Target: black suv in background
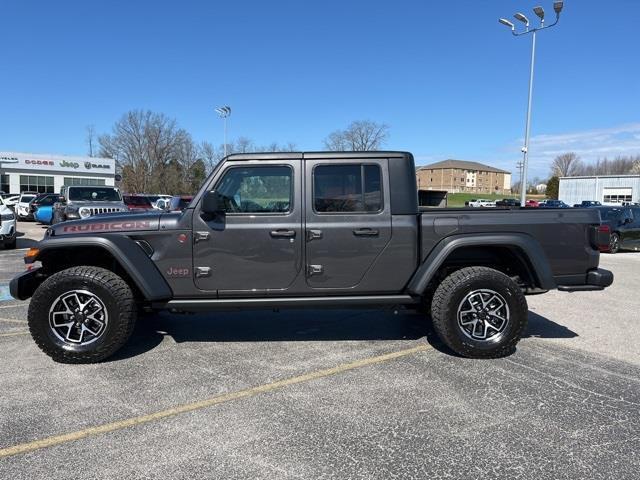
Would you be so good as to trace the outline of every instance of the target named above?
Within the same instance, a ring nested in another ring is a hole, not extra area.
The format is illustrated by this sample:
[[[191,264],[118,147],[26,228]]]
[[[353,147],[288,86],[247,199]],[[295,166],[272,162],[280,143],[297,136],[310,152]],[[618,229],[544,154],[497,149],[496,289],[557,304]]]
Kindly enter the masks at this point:
[[[621,250],[631,250],[640,251],[640,206],[635,206],[631,207],[598,207],[600,213],[603,226],[608,226],[611,232],[608,252],[612,253],[616,253]]]
[[[496,207],[507,207],[511,208],[516,207],[520,207],[520,201],[516,199],[510,198],[506,198],[496,202]]]

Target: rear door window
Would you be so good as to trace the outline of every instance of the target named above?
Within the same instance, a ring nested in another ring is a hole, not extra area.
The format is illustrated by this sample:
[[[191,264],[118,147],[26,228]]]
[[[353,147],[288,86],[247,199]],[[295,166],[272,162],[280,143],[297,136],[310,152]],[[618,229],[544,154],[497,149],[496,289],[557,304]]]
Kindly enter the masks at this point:
[[[381,178],[380,166],[376,165],[358,164],[360,165],[319,165],[315,167],[313,174],[313,192],[314,210],[319,213],[377,213],[383,209]]]

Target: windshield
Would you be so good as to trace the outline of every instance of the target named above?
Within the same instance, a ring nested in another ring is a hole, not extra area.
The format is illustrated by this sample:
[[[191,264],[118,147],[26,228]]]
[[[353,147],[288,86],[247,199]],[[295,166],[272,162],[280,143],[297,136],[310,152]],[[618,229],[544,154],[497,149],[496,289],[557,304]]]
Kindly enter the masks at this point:
[[[603,209],[601,217],[602,215],[603,220],[617,220],[621,217],[622,213],[622,210],[615,208],[611,208],[613,209]]]
[[[69,189],[68,196],[69,200],[80,201],[120,201],[121,199],[119,192],[115,188],[103,187],[73,187]]]
[[[20,202],[28,203],[29,202],[35,198],[35,195],[24,195],[20,197]]]

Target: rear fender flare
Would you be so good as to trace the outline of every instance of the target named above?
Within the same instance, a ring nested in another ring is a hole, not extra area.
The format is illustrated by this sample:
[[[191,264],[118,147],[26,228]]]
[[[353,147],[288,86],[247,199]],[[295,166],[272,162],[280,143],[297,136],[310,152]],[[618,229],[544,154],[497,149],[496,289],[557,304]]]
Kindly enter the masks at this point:
[[[408,292],[413,295],[422,295],[425,291],[430,282],[441,266],[456,249],[473,246],[504,246],[518,249],[525,255],[539,288],[546,290],[556,289],[556,284],[547,257],[539,242],[529,235],[516,233],[504,233],[502,234],[480,234],[456,235],[445,238],[437,244],[420,266],[408,284]]]

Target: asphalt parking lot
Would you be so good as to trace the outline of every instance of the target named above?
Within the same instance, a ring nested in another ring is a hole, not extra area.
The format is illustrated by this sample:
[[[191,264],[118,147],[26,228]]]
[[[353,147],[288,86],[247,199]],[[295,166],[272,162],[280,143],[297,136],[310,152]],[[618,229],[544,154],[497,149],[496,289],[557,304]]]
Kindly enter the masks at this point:
[[[640,466],[640,298],[637,294],[640,254],[602,255],[601,264],[616,274],[615,284],[605,292],[553,293],[529,298],[529,328],[515,355],[499,360],[471,360],[455,357],[435,340],[429,322],[411,311],[265,311],[183,316],[163,314],[142,319],[128,345],[114,358],[100,365],[55,365],[37,349],[26,332],[26,303],[0,296],[0,478],[226,478],[533,478],[638,478]],[[24,251],[0,251],[0,289],[23,267],[21,260]],[[36,224],[18,225],[26,233],[17,247],[24,247],[43,230]]]

